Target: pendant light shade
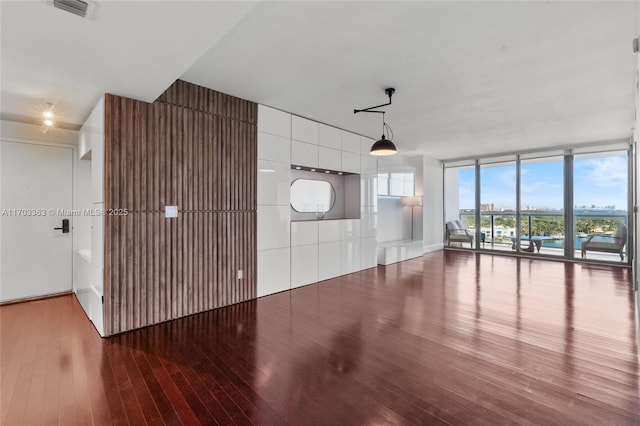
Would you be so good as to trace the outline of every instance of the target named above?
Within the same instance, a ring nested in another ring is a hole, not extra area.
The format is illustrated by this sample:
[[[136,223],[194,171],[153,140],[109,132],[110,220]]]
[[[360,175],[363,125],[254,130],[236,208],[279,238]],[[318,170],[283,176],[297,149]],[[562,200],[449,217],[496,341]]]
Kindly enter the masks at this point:
[[[394,144],[391,140],[386,139],[384,135],[382,135],[382,138],[374,143],[371,148],[370,153],[372,155],[381,156],[385,156],[397,154],[397,150]]]
[[[387,156],[396,154],[397,150],[395,145],[392,141],[393,137],[393,133],[389,125],[385,122],[384,117],[385,111],[380,111],[376,109],[386,106],[391,105],[392,96],[395,92],[395,88],[386,88],[385,93],[389,99],[388,103],[383,104],[363,109],[354,109],[354,114],[361,112],[376,113],[382,114],[382,137],[372,145],[370,152],[371,155],[380,156]],[[386,139],[385,134],[385,129],[390,138],[391,139]]]

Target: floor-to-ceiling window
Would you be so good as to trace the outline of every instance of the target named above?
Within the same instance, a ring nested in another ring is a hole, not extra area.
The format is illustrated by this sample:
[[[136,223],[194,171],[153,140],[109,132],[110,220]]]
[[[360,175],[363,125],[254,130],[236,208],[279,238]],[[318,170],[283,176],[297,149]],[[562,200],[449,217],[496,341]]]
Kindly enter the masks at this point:
[[[565,237],[564,202],[564,158],[555,156],[547,158],[535,158],[521,159],[520,166],[520,243],[520,250],[528,252],[541,252],[548,255],[564,256]]]
[[[444,196],[445,208],[445,222],[455,220],[460,220],[475,234],[476,211],[475,207],[476,201],[476,178],[475,161],[465,165],[446,168],[444,178],[445,192]]]
[[[574,225],[575,257],[582,257],[582,247],[592,245],[599,246],[599,242],[612,245],[610,251],[602,251],[585,249],[584,258],[591,259],[613,261],[624,261],[627,254],[628,222],[628,155],[626,151],[587,153],[574,156],[573,169]],[[621,247],[621,252],[616,252],[615,242]],[[601,246],[607,248],[606,244]]]
[[[480,165],[480,204],[479,209],[480,213],[481,231],[485,239],[485,248],[501,250],[511,250],[514,245],[516,234],[516,164],[514,160]]]
[[[461,219],[485,241],[477,241],[472,247],[489,250],[499,250],[529,254],[622,263],[630,263],[629,242],[629,156],[628,143],[608,148],[587,148],[495,158],[488,158],[445,164],[444,174],[445,220]]]

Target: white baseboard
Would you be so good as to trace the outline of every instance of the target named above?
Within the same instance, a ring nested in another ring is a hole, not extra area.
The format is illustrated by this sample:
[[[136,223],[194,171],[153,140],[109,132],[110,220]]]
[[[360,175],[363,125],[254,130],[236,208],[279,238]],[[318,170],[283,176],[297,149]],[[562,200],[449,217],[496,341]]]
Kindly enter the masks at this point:
[[[423,252],[426,253],[427,253],[443,249],[444,247],[444,243],[436,243],[438,244],[427,245],[423,246]]]

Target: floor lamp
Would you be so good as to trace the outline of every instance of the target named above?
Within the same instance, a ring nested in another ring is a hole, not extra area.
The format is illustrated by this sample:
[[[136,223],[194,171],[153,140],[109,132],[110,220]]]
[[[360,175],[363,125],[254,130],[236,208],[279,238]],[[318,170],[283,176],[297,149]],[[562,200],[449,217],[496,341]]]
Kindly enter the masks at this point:
[[[403,196],[401,200],[403,205],[411,207],[411,240],[414,240],[414,234],[413,230],[414,226],[414,207],[418,206],[422,206],[422,196]]]

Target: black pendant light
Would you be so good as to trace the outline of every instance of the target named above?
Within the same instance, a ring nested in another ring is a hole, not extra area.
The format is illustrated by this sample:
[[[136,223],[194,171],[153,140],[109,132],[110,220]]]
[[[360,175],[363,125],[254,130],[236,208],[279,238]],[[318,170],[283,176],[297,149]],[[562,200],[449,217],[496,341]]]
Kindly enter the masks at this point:
[[[376,141],[372,146],[370,152],[371,155],[380,156],[386,156],[393,155],[397,154],[397,150],[395,144],[391,141],[393,133],[391,129],[384,120],[384,112],[383,114],[383,133],[380,140]],[[385,132],[385,128],[391,139],[386,139],[384,132]]]
[[[395,88],[387,88],[385,91],[389,98],[389,102],[384,104],[379,105],[363,109],[354,109],[354,114],[360,112],[381,113],[383,116],[383,130],[381,139],[375,142],[372,146],[370,151],[370,155],[383,156],[393,155],[397,153],[396,145],[392,141],[393,137],[393,133],[390,127],[386,123],[384,119],[385,111],[373,111],[373,110],[384,106],[391,105],[391,97],[395,92]],[[385,130],[387,130],[387,134],[390,139],[385,138]]]

